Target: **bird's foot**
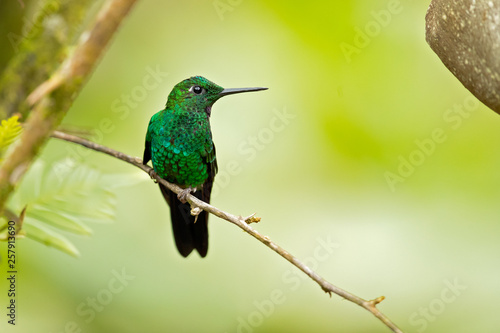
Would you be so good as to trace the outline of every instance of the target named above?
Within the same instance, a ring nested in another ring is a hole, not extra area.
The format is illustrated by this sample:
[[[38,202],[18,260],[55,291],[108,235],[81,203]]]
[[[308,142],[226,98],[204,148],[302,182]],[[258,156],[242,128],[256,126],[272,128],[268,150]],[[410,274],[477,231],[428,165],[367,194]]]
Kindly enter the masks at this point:
[[[158,176],[156,172],[153,170],[155,169],[151,169],[148,173],[152,180],[156,183],[158,183],[158,181],[156,177]]]
[[[194,193],[196,192],[196,188],[191,187],[187,187],[189,188],[184,189],[178,194],[178,198],[182,203],[186,203],[187,201],[187,196],[192,193]]]
[[[195,207],[191,206],[191,209],[190,214],[195,217],[195,219],[194,223],[196,223],[199,215],[203,210],[201,208],[197,207]]]

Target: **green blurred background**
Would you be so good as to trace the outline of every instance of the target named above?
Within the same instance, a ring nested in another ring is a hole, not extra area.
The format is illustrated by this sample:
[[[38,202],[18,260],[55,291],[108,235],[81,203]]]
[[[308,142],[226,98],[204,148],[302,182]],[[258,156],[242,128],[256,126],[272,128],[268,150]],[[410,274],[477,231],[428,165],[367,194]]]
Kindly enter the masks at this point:
[[[212,204],[231,213],[246,215],[256,212],[263,221],[254,227],[312,266],[329,281],[364,298],[387,297],[379,307],[406,332],[490,332],[500,329],[497,300],[500,295],[500,204],[499,116],[478,102],[444,66],[424,41],[425,14],[429,1],[233,1],[142,1],[135,7],[65,119],[64,124],[95,130],[103,119],[111,119],[114,128],[93,140],[132,155],[142,156],[145,131],[151,115],[162,108],[173,85],[191,75],[202,75],[225,87],[268,86],[267,92],[229,97],[215,103],[211,123],[220,169]],[[231,224],[211,216],[209,254],[203,261],[195,254],[184,260],[174,247],[167,208],[156,185],[136,169],[117,160],[93,152],[79,161],[107,173],[121,173],[141,181],[117,190],[117,210],[114,224],[92,224],[92,237],[67,236],[81,251],[77,259],[28,239],[18,240],[18,325],[6,325],[7,284],[3,260],[0,280],[1,332],[189,332],[388,332],[387,328],[366,311],[334,295],[331,299],[320,288],[275,254]],[[40,157],[49,165],[66,157],[71,144],[52,140]],[[11,14],[21,22],[30,9],[10,0]],[[144,90],[144,83],[151,71],[160,73],[156,87]],[[98,297],[104,304],[91,316],[87,301]],[[7,54],[14,52],[3,30],[0,44]],[[124,272],[131,278],[121,285],[114,277]],[[341,49],[357,44],[361,46],[348,55]],[[431,143],[434,131],[442,133],[440,142]],[[231,176],[227,171],[227,164],[238,166]],[[132,96],[129,104],[121,100],[123,94]],[[5,243],[1,243],[1,256],[5,259]],[[389,183],[388,173],[399,178]],[[368,28],[368,38],[359,37]]]

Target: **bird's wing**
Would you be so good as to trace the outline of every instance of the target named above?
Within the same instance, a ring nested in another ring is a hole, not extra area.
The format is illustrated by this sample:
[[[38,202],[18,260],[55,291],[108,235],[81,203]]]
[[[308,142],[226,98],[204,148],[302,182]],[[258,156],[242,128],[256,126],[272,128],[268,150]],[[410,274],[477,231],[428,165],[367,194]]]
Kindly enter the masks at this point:
[[[150,121],[148,125],[148,129],[146,134],[145,143],[145,147],[143,157],[143,164],[146,165],[151,159],[151,140],[153,128],[152,127],[155,116],[153,116]]]
[[[216,149],[214,144],[212,142],[211,146],[211,150],[210,148],[207,152],[206,161],[208,168],[207,172],[208,170],[209,177],[211,177],[212,181],[216,174],[217,174],[218,168],[216,157]]]
[[[145,144],[145,148],[143,156],[143,164],[146,165],[151,159],[151,141],[147,141],[146,139]]]

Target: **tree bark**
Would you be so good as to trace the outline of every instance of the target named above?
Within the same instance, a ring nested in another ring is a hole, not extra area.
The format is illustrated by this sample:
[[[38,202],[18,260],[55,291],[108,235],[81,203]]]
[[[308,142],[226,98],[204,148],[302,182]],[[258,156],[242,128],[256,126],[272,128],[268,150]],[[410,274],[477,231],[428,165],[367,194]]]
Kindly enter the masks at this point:
[[[6,36],[15,53],[8,63],[0,79],[0,119],[4,119],[15,113],[20,113],[24,121],[31,110],[26,100],[27,96],[39,85],[43,82],[56,70],[66,57],[70,45],[74,44],[79,34],[83,29],[82,25],[93,2],[89,0],[65,0],[61,1],[43,0],[40,4],[34,15],[26,17],[24,21],[25,25],[21,33],[10,31]]]
[[[444,64],[462,83],[467,89],[492,110],[500,114],[500,0],[432,0],[426,16],[426,38],[427,42]]]
[[[56,71],[47,76],[45,81],[32,91],[23,103],[34,107],[25,123],[24,130],[19,139],[8,151],[0,167],[0,212],[4,210],[7,200],[43,146],[60,123],[91,73],[100,57],[121,23],[127,15],[137,0],[109,0],[104,4],[93,23],[88,30],[83,31],[78,44],[61,63]],[[25,81],[20,81],[19,86],[24,88]],[[43,63],[36,65],[43,67]],[[29,81],[29,77],[23,79]],[[37,54],[31,55],[36,58]]]

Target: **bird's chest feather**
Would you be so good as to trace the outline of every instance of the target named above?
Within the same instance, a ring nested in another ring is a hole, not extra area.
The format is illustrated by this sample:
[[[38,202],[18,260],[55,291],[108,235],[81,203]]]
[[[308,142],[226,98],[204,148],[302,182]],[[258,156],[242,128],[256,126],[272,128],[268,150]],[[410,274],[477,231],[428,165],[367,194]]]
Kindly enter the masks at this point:
[[[165,115],[152,129],[152,136],[151,145],[153,166],[155,170],[162,178],[182,186],[188,186],[197,187],[204,183],[208,176],[207,166],[211,162],[209,157],[214,149],[211,134],[209,121],[206,114],[184,114],[180,115],[173,113]]]

